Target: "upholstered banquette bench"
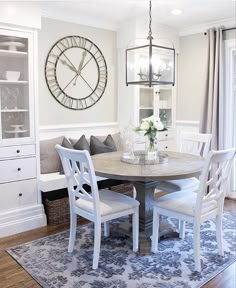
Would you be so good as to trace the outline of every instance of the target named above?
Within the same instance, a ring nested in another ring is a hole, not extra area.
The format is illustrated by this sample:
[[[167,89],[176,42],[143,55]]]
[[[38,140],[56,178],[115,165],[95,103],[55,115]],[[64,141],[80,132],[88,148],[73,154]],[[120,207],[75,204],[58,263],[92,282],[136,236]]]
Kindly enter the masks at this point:
[[[61,161],[57,152],[54,145],[59,144],[67,148],[81,150],[88,150],[91,155],[122,150],[122,143],[120,133],[116,133],[116,134],[104,136],[91,136],[90,139],[86,139],[85,135],[82,135],[79,139],[67,138],[63,136],[57,137],[52,139],[42,140],[40,142],[40,166],[39,189],[43,192],[47,192],[65,188],[67,187],[66,184],[65,176],[63,172]],[[97,176],[97,180],[100,182],[108,179]]]
[[[67,185],[64,173],[59,155],[55,149],[55,145],[58,144],[70,149],[84,150],[88,150],[91,155],[116,151],[121,151],[123,147],[122,141],[119,133],[105,136],[92,136],[88,139],[83,135],[77,139],[60,136],[55,138],[43,140],[40,141],[40,169],[41,171],[39,179],[39,188],[42,193],[42,199],[48,218],[48,224],[60,224],[60,221],[49,220],[49,213],[54,214],[54,212],[48,210],[50,204],[56,207],[55,210],[57,214],[67,214],[62,217],[62,215],[57,215],[61,218],[68,218],[69,211],[67,206],[67,201],[63,198],[67,196]],[[106,188],[124,192],[128,194],[132,194],[132,186],[124,183],[123,181],[109,179],[97,176],[98,188],[101,189]],[[62,210],[64,206],[64,212],[56,210],[59,208],[54,205],[59,205]],[[55,202],[50,202],[47,200],[52,200]]]

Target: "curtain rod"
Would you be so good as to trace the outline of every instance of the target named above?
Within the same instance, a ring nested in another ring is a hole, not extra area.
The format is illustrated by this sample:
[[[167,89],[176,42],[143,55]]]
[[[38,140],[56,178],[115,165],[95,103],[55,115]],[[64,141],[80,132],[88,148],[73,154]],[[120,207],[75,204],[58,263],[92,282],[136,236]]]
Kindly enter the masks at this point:
[[[232,28],[228,28],[222,29],[223,32],[236,29],[236,27],[230,27]],[[204,32],[204,35],[207,35],[207,32]]]
[[[227,28],[222,30],[223,32],[226,31],[232,30],[236,29],[236,27],[230,27],[232,28]]]

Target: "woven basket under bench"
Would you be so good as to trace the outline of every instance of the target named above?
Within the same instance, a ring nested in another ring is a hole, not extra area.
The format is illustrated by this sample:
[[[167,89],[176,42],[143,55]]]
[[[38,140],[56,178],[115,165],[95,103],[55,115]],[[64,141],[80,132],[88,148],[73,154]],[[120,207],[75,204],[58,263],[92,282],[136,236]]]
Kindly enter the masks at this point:
[[[46,215],[47,215],[47,224],[50,225],[55,225],[69,223],[70,219],[69,201],[68,196],[67,196],[57,199],[45,199],[44,203]],[[131,197],[133,197],[133,184],[129,183],[123,183],[125,184],[121,184],[109,187],[110,190],[117,192],[122,193]]]

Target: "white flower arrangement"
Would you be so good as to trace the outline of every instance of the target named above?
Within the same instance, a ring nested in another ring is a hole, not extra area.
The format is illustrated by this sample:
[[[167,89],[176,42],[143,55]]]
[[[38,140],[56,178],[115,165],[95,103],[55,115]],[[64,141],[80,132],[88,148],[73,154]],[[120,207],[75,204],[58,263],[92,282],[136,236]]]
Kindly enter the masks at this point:
[[[140,126],[135,129],[135,131],[140,132],[144,132],[144,136],[147,136],[149,140],[150,144],[150,149],[151,151],[154,147],[154,145],[157,140],[157,135],[158,131],[160,131],[164,130],[164,127],[161,121],[160,122],[160,118],[153,115],[149,117],[142,119],[141,122]]]

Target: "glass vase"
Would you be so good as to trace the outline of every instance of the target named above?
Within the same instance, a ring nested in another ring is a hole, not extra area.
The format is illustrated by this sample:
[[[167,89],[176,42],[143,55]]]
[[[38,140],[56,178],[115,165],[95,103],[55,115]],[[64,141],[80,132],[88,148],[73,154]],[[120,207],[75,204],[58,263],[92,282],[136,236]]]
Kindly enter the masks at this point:
[[[145,155],[145,160],[156,160],[158,156],[158,145],[157,136],[155,137],[150,137],[146,136],[146,140]]]

